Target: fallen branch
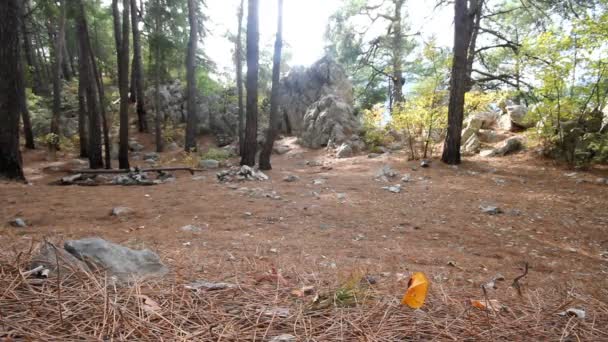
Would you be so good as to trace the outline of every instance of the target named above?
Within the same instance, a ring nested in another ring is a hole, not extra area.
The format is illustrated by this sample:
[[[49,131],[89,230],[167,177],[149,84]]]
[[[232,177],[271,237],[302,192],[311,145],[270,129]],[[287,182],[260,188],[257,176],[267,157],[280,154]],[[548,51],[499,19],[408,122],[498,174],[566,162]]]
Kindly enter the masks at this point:
[[[76,174],[117,174],[135,172],[151,172],[174,171],[189,171],[192,175],[196,172],[202,172],[207,170],[187,167],[165,167],[163,168],[144,168],[140,169],[136,168],[132,169],[118,169],[114,170],[98,169],[74,169],[69,171],[69,173]]]
[[[526,263],[525,261],[524,268],[524,273],[521,275],[515,278],[512,284],[512,288],[513,286],[517,291],[519,296],[521,297],[522,295],[521,287],[518,281],[525,277],[528,273],[529,266],[527,261]]]

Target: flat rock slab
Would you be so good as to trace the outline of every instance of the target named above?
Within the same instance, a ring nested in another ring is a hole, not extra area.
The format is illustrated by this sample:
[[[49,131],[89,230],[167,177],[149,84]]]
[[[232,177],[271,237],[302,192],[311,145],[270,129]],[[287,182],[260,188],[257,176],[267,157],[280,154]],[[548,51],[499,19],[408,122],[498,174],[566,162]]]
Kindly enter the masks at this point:
[[[100,238],[86,238],[86,239],[66,241],[64,245],[65,250],[80,260],[85,262],[93,268],[98,268],[107,272],[122,282],[128,282],[137,279],[143,279],[157,277],[161,277],[168,273],[168,268],[161,263],[159,256],[155,253],[147,249],[141,250],[135,250],[116,244],[107,241]]]

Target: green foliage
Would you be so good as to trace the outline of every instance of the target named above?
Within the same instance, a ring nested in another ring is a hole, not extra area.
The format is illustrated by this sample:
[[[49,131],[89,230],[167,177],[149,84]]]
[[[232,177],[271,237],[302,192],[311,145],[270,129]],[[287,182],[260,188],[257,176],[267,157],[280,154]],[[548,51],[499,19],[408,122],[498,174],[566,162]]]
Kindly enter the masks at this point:
[[[215,148],[210,148],[209,150],[201,155],[201,159],[205,159],[204,160],[208,159],[220,161],[226,160],[232,157],[231,153],[228,151],[223,149]]]

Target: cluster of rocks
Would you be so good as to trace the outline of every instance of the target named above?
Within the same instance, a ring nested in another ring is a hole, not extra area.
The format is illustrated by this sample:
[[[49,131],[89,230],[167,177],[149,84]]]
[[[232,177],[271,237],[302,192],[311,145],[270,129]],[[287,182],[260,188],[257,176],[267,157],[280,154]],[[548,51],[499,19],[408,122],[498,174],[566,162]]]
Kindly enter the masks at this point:
[[[225,146],[230,144],[235,140],[238,124],[238,108],[233,101],[228,101],[221,96],[232,96],[235,94],[224,94],[222,95],[212,94],[200,95],[196,99],[198,122],[198,132],[201,134],[213,133],[219,146]],[[172,81],[172,83],[161,85],[159,91],[159,99],[161,109],[165,118],[174,122],[181,123],[185,122],[187,118],[187,96],[185,86],[178,80]],[[152,87],[146,91],[146,103],[151,113],[154,109],[156,97],[155,89]],[[149,127],[154,127],[152,121]]]
[[[225,170],[220,171],[216,175],[218,181],[224,183],[236,181],[265,181],[269,179],[267,175],[260,171],[246,165],[239,167],[235,167]]]
[[[518,132],[534,126],[533,121],[529,118],[527,106],[511,104],[506,107],[504,112],[485,112],[472,114],[466,119],[464,128],[462,132],[462,143],[461,152],[465,155],[473,155],[482,152],[481,156],[503,156],[520,150],[525,146],[521,137],[511,137],[510,132]],[[483,151],[484,145],[491,147]],[[492,145],[500,143],[498,147]]]
[[[313,148],[327,147],[332,149],[340,148],[339,156],[347,156],[364,147],[357,134],[360,129],[360,124],[353,107],[354,102],[353,87],[344,69],[330,57],[324,57],[308,68],[296,67],[281,81],[280,96],[280,105],[283,115],[281,126],[282,132],[298,136],[300,144],[306,147]]]
[[[36,256],[32,259],[31,268],[37,270],[36,275],[46,277],[55,275],[58,269],[65,274],[69,274],[75,270],[79,270],[87,272],[99,270],[104,272],[119,283],[129,283],[133,281],[164,276],[169,270],[161,261],[159,256],[151,250],[135,250],[96,237],[77,240],[66,241],[61,248],[46,242],[41,246]]]
[[[175,181],[175,176],[169,172],[163,171],[158,171],[156,174],[156,178],[152,178],[147,172],[142,172],[138,170],[134,169],[132,171],[126,174],[118,175],[112,178],[111,183],[115,185],[131,186],[132,185],[156,185]]]

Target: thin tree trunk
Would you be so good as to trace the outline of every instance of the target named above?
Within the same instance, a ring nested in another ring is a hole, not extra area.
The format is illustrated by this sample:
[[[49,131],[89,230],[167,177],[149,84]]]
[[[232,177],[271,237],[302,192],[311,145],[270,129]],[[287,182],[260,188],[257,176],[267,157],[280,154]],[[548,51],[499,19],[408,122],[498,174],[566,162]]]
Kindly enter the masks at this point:
[[[0,56],[0,177],[5,177],[9,179],[25,180],[22,168],[22,160],[19,148],[19,121],[20,105],[19,101],[20,89],[19,60],[20,62],[19,21],[19,0],[5,0],[0,2]]]
[[[23,5],[24,6],[20,6],[21,32],[22,36],[21,35],[25,55],[27,63],[27,66],[31,69],[32,75],[32,89],[34,93],[39,95],[44,94],[43,89],[44,89],[43,84],[42,73],[32,45],[31,39],[29,35],[27,24],[25,16],[25,6],[27,6],[27,1],[25,1]]]
[[[61,81],[63,50],[63,37],[65,30],[66,13],[67,7],[64,0],[60,0],[58,4],[60,12],[58,20],[58,31],[55,36],[54,49],[54,58],[55,56],[53,72],[53,97],[52,116],[50,128],[51,133],[55,135],[55,140],[48,145],[52,159],[56,157],[56,152],[59,148],[59,121],[61,113]]]
[[[68,55],[67,45],[65,37],[65,29],[64,31],[64,35],[62,39],[62,46],[63,50],[62,55],[62,73],[66,81],[71,81],[73,74],[68,58],[69,54]]]
[[[155,128],[156,152],[163,152],[162,126],[161,128],[162,120],[161,108],[160,99],[160,75],[161,71],[160,66],[160,60],[161,56],[160,45],[158,41],[161,26],[160,21],[161,19],[158,11],[155,18],[155,34],[157,39],[155,47],[155,113]],[[156,0],[156,7],[157,11],[160,7],[159,0]]]
[[[247,42],[247,97],[245,142],[242,154],[241,165],[255,166],[255,162],[257,147],[257,128],[258,106],[258,88],[259,54],[259,0],[249,0],[248,5]]]
[[[138,28],[139,18],[136,0],[131,0],[131,10],[133,41],[133,62],[132,67],[133,73],[132,77],[133,79],[131,84],[135,86],[135,90],[137,105],[138,124],[139,132],[148,132],[147,114],[145,108],[144,83],[144,73],[142,63],[141,41],[139,27]]]
[[[197,115],[196,100],[196,81],[195,77],[196,73],[196,55],[198,35],[196,16],[196,0],[188,0],[188,15],[190,27],[190,35],[187,54],[187,118],[186,129],[185,150],[188,152],[196,150],[197,146],[196,139],[196,129],[198,119]]]
[[[88,158],[88,148],[87,123],[87,117],[86,88],[85,81],[88,81],[88,75],[89,71],[80,69],[79,74],[79,79],[78,100],[79,108],[78,125],[79,137],[80,157],[84,158]],[[78,59],[81,61],[86,60],[88,56],[83,56],[81,52]]]
[[[119,78],[118,83],[120,94],[120,114],[119,143],[119,168],[124,169],[129,169],[128,151],[129,117],[128,118],[129,104],[128,92],[129,84],[129,36],[130,32],[129,27],[130,15],[129,17],[130,4],[129,0],[123,0],[122,23],[121,29],[121,21],[118,6],[118,0],[113,0],[112,5],[114,20],[114,27],[117,55],[118,72]]]
[[[101,100],[98,107],[97,97],[100,93],[97,89],[97,83],[94,79],[95,67],[93,63],[94,59],[89,36],[85,12],[82,0],[78,0],[78,5],[76,17],[80,59],[79,62],[79,89],[81,86],[85,93],[87,113],[80,113],[88,118],[88,147],[87,149],[89,161],[89,167],[93,169],[103,168],[101,141],[100,117],[98,109],[103,106]]]
[[[471,37],[471,33],[470,29],[472,26],[469,22],[470,18],[467,6],[467,0],[455,0],[455,26],[453,55],[454,53],[450,85],[450,95],[448,109],[448,128],[443,150],[442,161],[448,164],[453,165],[460,164],[461,160],[460,150],[461,144],[461,136],[464,113],[464,103],[467,84],[467,63],[468,59],[467,54]]]
[[[403,86],[404,84],[402,62],[403,56],[403,45],[402,22],[402,11],[404,0],[396,0],[395,2],[394,16],[392,24],[393,28],[393,81],[394,85],[393,89],[394,93],[394,104],[400,105],[403,101]]]
[[[136,85],[135,67],[134,69],[135,61],[135,56],[133,56],[131,64],[131,73],[130,77],[129,94],[129,102],[132,104],[137,102]]]
[[[244,137],[245,115],[243,99],[243,67],[242,44],[242,26],[244,11],[244,0],[241,0],[238,15],[238,26],[235,55],[236,65],[236,81],[237,85],[238,107],[238,121],[239,153],[241,156],[244,149]]]
[[[19,64],[19,69],[18,73],[19,79],[19,100],[21,111],[21,115],[23,124],[23,128],[25,140],[25,147],[28,149],[35,149],[35,144],[30,115],[25,88],[25,80],[24,67],[22,62],[20,59]]]
[[[281,64],[282,42],[283,20],[283,0],[278,0],[278,17],[277,30],[273,61],[273,72],[272,77],[271,100],[269,125],[264,146],[260,155],[259,166],[261,170],[271,170],[272,168],[270,161],[274,143],[279,129],[280,119],[278,111],[279,105],[279,91]]]

